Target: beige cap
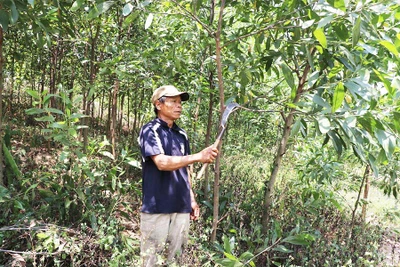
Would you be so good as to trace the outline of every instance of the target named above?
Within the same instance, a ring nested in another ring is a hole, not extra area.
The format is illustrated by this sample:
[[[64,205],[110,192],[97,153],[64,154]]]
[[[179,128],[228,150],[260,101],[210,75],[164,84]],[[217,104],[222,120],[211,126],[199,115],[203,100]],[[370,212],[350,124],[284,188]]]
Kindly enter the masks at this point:
[[[151,100],[153,104],[160,98],[164,96],[169,97],[177,96],[181,96],[181,100],[184,101],[188,100],[189,98],[189,94],[186,92],[181,92],[175,87],[171,85],[165,85],[156,89],[153,93]]]

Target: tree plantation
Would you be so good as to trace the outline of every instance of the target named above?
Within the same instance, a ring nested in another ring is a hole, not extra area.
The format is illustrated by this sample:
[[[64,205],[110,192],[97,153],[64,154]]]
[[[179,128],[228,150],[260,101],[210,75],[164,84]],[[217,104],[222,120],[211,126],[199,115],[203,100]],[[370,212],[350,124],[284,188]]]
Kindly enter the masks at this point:
[[[190,94],[189,100],[182,103],[183,111],[177,124],[187,132],[193,154],[213,144],[224,125],[222,141],[218,143],[219,157],[201,173],[202,163],[189,165],[192,186],[201,210],[199,220],[191,222],[188,243],[184,252],[184,266],[400,266],[400,211],[398,197],[400,189],[400,30],[400,2],[384,0],[191,0],[41,0],[0,0],[0,120],[1,124],[0,185],[0,266],[140,266],[140,213],[142,198],[142,159],[138,142],[140,128],[155,117],[151,99],[154,89],[169,84]],[[223,116],[226,107],[234,107],[228,118]]]

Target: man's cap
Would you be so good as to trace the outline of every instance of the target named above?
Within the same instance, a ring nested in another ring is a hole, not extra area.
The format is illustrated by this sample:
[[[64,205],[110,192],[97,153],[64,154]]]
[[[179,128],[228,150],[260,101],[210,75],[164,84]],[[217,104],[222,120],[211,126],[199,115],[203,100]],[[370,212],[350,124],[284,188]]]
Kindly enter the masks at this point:
[[[151,100],[154,105],[155,103],[158,99],[159,99],[164,96],[168,97],[181,96],[181,100],[184,101],[188,100],[189,98],[189,94],[186,92],[181,92],[175,87],[171,85],[166,85],[158,88],[154,91]]]

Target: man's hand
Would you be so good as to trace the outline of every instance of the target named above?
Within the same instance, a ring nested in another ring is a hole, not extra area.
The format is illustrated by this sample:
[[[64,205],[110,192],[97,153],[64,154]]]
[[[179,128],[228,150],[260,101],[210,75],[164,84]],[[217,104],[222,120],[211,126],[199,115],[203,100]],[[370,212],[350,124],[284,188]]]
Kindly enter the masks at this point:
[[[208,147],[204,149],[200,152],[201,158],[200,162],[205,163],[210,163],[214,161],[218,154],[218,150],[211,145],[211,146]]]
[[[200,212],[200,208],[196,201],[192,201],[191,203],[192,211],[190,214],[190,219],[193,220],[197,220],[199,218]]]

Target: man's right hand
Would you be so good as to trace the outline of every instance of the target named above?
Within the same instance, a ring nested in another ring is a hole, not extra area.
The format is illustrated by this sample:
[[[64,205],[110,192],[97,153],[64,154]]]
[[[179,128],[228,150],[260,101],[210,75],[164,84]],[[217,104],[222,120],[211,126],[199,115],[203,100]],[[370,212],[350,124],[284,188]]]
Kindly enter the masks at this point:
[[[213,147],[213,145],[210,146],[204,149],[200,152],[201,156],[201,158],[200,162],[205,163],[210,163],[214,161],[218,154],[218,149]]]

